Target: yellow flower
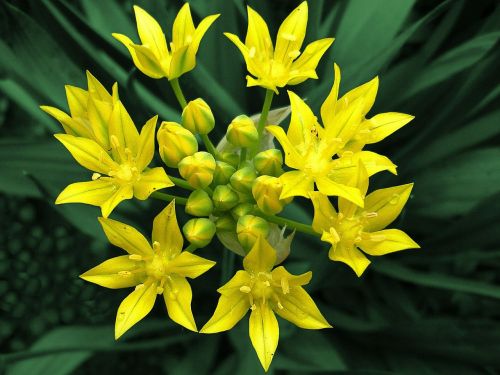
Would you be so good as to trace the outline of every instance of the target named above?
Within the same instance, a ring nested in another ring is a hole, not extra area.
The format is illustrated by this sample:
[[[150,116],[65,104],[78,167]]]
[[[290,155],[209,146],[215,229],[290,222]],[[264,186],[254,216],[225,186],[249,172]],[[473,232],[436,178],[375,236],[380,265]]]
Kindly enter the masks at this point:
[[[204,333],[214,333],[229,330],[251,310],[249,325],[249,333],[252,344],[264,369],[268,370],[278,344],[279,334],[279,328],[275,313],[298,326],[307,329],[319,329],[331,327],[322,315],[312,299],[302,286],[309,283],[312,273],[308,272],[301,275],[292,275],[282,266],[273,269],[276,259],[276,252],[261,235],[243,261],[244,270],[237,271],[233,278],[218,290],[221,296],[213,316],[199,332]]]
[[[103,123],[103,131],[109,144],[109,150],[94,140],[82,137],[66,134],[56,134],[55,136],[68,150],[79,164],[94,172],[91,181],[74,183],[66,187],[57,198],[56,204],[71,203],[83,203],[101,207],[102,215],[106,218],[121,201],[135,197],[141,200],[147,199],[152,192],[159,189],[174,186],[162,167],[148,169],[154,154],[155,129],[158,116],[155,116],[146,122],[139,134],[132,120],[121,102],[117,101],[113,109],[109,122]]]
[[[314,230],[322,235],[321,240],[330,243],[329,258],[334,261],[340,261],[351,267],[359,278],[370,263],[363,252],[373,256],[378,256],[406,249],[421,248],[406,233],[397,229],[384,229],[396,219],[410,196],[413,184],[407,184],[398,186],[376,190],[365,197],[364,208],[358,207],[345,199],[339,198],[339,210],[338,214],[326,195],[319,192],[311,192],[310,196],[314,206],[314,217],[312,226]],[[363,194],[368,190],[368,177],[365,168],[360,167],[357,184]]]
[[[142,44],[136,44],[128,37],[122,34],[112,33],[113,37],[125,45],[130,53],[136,67],[149,77],[158,79],[165,77],[169,80],[173,80],[194,69],[196,62],[196,55],[202,38],[213,22],[217,19],[219,14],[205,17],[195,29],[188,2],[180,10],[174,21],[172,32],[173,40],[170,44],[170,51],[162,29],[158,22],[144,10],[135,5],[134,9],[139,37]]]
[[[192,290],[186,278],[196,278],[211,268],[216,263],[186,251],[182,251],[183,241],[176,218],[174,200],[156,216],[153,223],[152,240],[152,247],[144,236],[132,227],[120,222],[104,218],[98,218],[111,244],[121,248],[129,254],[112,258],[91,269],[80,276],[84,280],[112,289],[134,287],[136,288],[124,299],[118,308],[115,327],[115,338],[117,339],[150,312],[154,305],[157,294],[163,294],[169,317],[175,322],[192,331],[197,331],[191,308]]]
[[[68,85],[65,86],[67,100],[70,111],[70,115],[54,107],[46,106],[39,107],[60,122],[65,132],[71,135],[92,139],[105,149],[109,149],[109,138],[107,130],[107,123],[113,111],[114,105],[119,101],[117,82],[113,86],[111,95],[103,86],[88,70],[87,73],[88,90]]]
[[[244,44],[236,35],[229,33],[224,33],[239,49],[245,60],[248,71],[252,76],[247,76],[247,86],[260,86],[278,92],[278,88],[287,85],[295,85],[303,82],[309,78],[317,79],[318,77],[315,70],[322,56],[333,42],[334,38],[327,38],[315,41],[306,46],[305,50],[301,53],[301,48],[305,37],[308,17],[308,3],[304,1],[283,21],[277,33],[275,49],[273,45],[267,24],[257,12],[248,6],[248,30]]]

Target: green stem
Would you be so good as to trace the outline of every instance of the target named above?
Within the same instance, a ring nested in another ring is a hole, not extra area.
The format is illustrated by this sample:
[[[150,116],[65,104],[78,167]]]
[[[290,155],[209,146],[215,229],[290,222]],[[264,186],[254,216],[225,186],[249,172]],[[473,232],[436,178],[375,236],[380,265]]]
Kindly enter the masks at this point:
[[[171,176],[168,176],[173,183],[177,186],[185,189],[195,191],[193,190],[197,190],[191,186],[190,186],[188,182],[180,178],[175,177]]]
[[[198,247],[191,243],[183,250],[191,253],[193,253],[197,248],[198,250]]]
[[[322,236],[313,230],[312,226],[289,219],[272,215],[268,215],[258,211],[257,215],[265,219],[270,222],[280,225],[285,225],[289,228],[291,228],[304,233],[312,235],[317,237]]]
[[[240,154],[240,159],[239,166],[241,167],[246,160],[247,152],[247,148],[242,148]]]
[[[219,156],[217,151],[215,147],[209,138],[208,135],[204,134],[200,134],[200,136],[208,152],[212,154],[215,157],[213,158],[219,159]]]
[[[267,89],[263,106],[257,127],[258,134],[259,138],[256,147],[252,148],[251,152],[249,156],[252,157],[256,154],[259,147],[260,147],[264,131],[264,128],[267,122],[268,115],[270,110],[274,94],[272,90]]]
[[[178,101],[182,109],[186,108],[187,102],[181,88],[179,84],[179,80],[177,78],[169,81],[171,86]]]
[[[176,204],[185,205],[186,205],[187,201],[187,198],[185,198],[165,193],[158,192],[154,192],[149,196],[156,199],[165,201],[169,202],[175,199]]]

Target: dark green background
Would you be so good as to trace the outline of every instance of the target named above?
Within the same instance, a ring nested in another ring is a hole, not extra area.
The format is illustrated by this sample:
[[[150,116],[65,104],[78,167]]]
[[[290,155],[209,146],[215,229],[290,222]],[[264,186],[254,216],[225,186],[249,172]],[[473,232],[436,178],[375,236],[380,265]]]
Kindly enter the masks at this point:
[[[379,74],[382,81],[374,112],[399,111],[416,115],[415,121],[372,149],[390,157],[399,167],[399,176],[376,175],[371,188],[415,181],[412,198],[396,226],[408,232],[423,248],[377,258],[360,280],[344,264],[328,262],[326,246],[304,235],[297,235],[287,264],[293,271],[313,270],[313,282],[307,287],[335,329],[324,331],[302,331],[281,320],[281,340],[270,373],[297,374],[316,372],[350,374],[494,374],[500,365],[500,154],[499,64],[500,8],[497,1],[311,0],[307,41],[334,35],[337,39],[318,67],[320,79],[294,87],[316,111],[332,85],[332,61],[338,62],[343,72],[341,91],[345,91]],[[0,325],[1,367],[10,374],[122,373],[129,372],[180,374],[254,374],[262,372],[249,341],[245,320],[228,334],[209,336],[193,334],[170,322],[162,304],[116,344],[111,333],[116,307],[127,292],[107,290],[81,281],[77,275],[120,250],[109,248],[97,223],[98,209],[81,205],[53,206],[54,198],[66,184],[90,177],[51,136],[60,126],[37,107],[41,103],[65,108],[64,83],[85,87],[85,69],[89,69],[108,87],[117,79],[122,99],[138,125],[157,112],[162,119],[178,120],[177,105],[166,81],[155,81],[136,72],[124,47],[109,36],[113,32],[136,35],[131,1],[62,0],[2,1],[0,8]],[[246,16],[243,0],[195,0],[191,3],[196,19],[218,11],[223,14],[204,38],[196,70],[180,79],[189,100],[202,95],[213,108],[219,125],[213,134],[220,138],[228,121],[237,114],[258,112],[264,97],[262,88],[245,89],[245,69],[238,51],[221,33],[226,30],[244,36]],[[231,273],[231,259],[222,259],[223,249],[216,243],[198,253],[219,262],[208,274],[193,282],[195,316],[200,327],[217,303],[215,290]],[[149,232],[152,218],[162,205],[134,201],[121,206],[114,216]],[[268,20],[272,34],[297,1],[254,1],[250,3]],[[181,1],[136,1],[156,17],[168,33]],[[310,221],[310,211],[296,208],[289,212],[299,221]],[[287,97],[283,90],[274,105],[287,105]],[[307,202],[297,199],[298,204],[308,208]]]

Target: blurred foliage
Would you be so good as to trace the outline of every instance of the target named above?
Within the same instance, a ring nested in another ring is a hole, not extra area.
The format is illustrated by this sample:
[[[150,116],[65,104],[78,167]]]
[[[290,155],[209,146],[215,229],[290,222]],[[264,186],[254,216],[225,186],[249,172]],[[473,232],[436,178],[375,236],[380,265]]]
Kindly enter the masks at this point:
[[[307,40],[335,35],[336,41],[318,69],[320,80],[300,85],[297,90],[317,110],[333,82],[333,60],[343,69],[343,91],[380,74],[381,87],[374,111],[399,111],[414,114],[417,119],[375,149],[402,166],[398,176],[376,176],[373,188],[415,181],[414,194],[398,224],[422,245],[422,250],[405,252],[378,260],[359,280],[344,264],[327,262],[325,247],[305,235],[297,235],[290,260],[292,270],[313,269],[314,277],[309,289],[335,329],[320,332],[300,331],[283,321],[279,349],[270,372],[280,374],[330,373],[351,374],[495,374],[500,368],[500,230],[500,87],[498,77],[500,62],[500,6],[497,1],[365,0],[312,0]],[[112,325],[120,295],[80,281],[76,275],[108,256],[109,250],[95,219],[98,209],[75,204],[54,208],[54,196],[70,182],[82,177],[82,171],[50,134],[59,131],[57,124],[38,109],[39,103],[65,107],[64,84],[83,85],[87,68],[108,85],[118,80],[123,100],[138,124],[157,112],[162,119],[174,120],[180,117],[166,82],[151,80],[135,71],[125,50],[110,36],[111,31],[134,35],[133,1],[61,0],[12,0],[0,2],[0,223],[0,325],[1,367],[9,374],[121,373],[134,371],[175,374],[254,374],[262,372],[248,339],[244,320],[229,334],[214,336],[195,335],[169,323],[162,305],[118,344],[112,340]],[[243,34],[246,23],[245,3],[241,0],[192,0],[192,6],[198,18],[217,11],[223,14],[203,41],[197,70],[182,79],[188,98],[203,96],[217,113],[219,137],[234,114],[258,112],[264,90],[245,88],[244,66],[237,50],[221,34],[222,30]],[[216,304],[215,287],[227,279],[234,259],[224,260],[200,282],[194,284],[194,309],[201,324]],[[248,2],[269,21],[272,33],[298,1],[253,1]],[[134,203],[122,206],[116,215],[142,228],[160,207]],[[181,1],[137,1],[165,26],[170,25]],[[312,214],[297,204],[287,212],[306,223]],[[210,246],[202,255],[220,261],[217,246]],[[286,95],[281,94],[274,105],[286,105]]]

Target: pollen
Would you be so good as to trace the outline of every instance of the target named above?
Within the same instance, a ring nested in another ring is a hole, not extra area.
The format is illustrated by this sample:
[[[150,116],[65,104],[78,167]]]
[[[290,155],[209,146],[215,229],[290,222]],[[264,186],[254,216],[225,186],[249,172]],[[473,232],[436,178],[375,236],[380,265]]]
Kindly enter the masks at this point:
[[[292,42],[296,41],[297,40],[297,36],[293,34],[289,33],[282,33],[280,36],[284,39],[289,41]]]

